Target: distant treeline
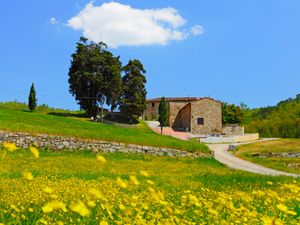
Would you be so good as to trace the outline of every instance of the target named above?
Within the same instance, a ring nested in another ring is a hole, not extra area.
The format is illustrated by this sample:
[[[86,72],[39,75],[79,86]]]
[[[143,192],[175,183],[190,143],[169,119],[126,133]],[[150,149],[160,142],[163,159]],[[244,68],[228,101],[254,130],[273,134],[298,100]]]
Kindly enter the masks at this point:
[[[244,123],[246,132],[258,132],[261,137],[271,137],[294,138],[300,138],[300,93],[294,98],[290,98],[286,100],[280,102],[275,106],[271,106],[253,109],[246,109],[244,112]]]

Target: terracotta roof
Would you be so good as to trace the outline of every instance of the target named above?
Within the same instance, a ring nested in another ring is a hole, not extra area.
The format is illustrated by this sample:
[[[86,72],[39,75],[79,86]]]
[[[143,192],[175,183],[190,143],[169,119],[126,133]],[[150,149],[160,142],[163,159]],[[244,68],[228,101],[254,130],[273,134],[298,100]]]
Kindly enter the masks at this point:
[[[166,101],[186,101],[188,102],[193,101],[197,101],[203,99],[209,99],[217,102],[221,102],[219,101],[209,97],[165,97]],[[154,98],[150,99],[147,99],[147,102],[158,102],[162,99],[160,98]]]

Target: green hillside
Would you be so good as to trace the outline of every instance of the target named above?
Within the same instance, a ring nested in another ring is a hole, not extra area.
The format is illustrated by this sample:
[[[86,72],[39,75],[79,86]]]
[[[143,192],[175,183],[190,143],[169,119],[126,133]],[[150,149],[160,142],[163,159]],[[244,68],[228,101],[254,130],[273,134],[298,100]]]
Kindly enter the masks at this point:
[[[286,100],[280,102],[275,106],[271,106],[254,109],[244,111],[245,117],[244,119],[245,123],[245,128],[246,132],[258,132],[261,137],[271,137],[294,138],[300,138],[300,93],[294,98],[290,98]]]
[[[0,103],[0,130],[19,132],[26,132],[34,134],[40,133],[75,137],[80,138],[92,139],[144,145],[174,148],[193,152],[196,151],[209,152],[208,148],[204,145],[189,141],[183,141],[167,136],[163,136],[155,133],[142,121],[135,125],[109,124],[92,122],[87,118],[85,118],[83,112],[78,112],[53,109],[46,106],[39,107],[36,112],[30,112],[26,110],[26,105],[17,103]]]

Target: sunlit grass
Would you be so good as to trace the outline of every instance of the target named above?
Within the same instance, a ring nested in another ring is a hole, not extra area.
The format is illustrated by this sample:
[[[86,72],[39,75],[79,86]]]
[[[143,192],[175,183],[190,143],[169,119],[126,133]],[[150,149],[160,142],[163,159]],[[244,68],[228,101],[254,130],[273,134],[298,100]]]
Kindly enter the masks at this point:
[[[300,152],[300,139],[279,139],[277,140],[269,141],[265,142],[261,142],[245,145],[239,146],[235,154],[240,157],[253,162],[259,164],[263,165],[267,167],[292,173],[296,173],[300,174],[300,158],[269,157],[262,157],[252,156],[258,153],[258,154],[279,153],[296,152]]]
[[[190,141],[183,141],[167,136],[160,135],[155,133],[142,121],[138,125],[124,126],[119,126],[115,124],[107,124],[91,122],[81,114],[77,112],[66,111],[66,112],[60,110],[56,111],[51,111],[48,109],[41,112],[30,112],[23,109],[18,109],[16,105],[10,106],[0,104],[0,130],[18,132],[25,132],[33,134],[39,133],[75,137],[79,138],[100,140],[118,142],[136,144],[141,145],[171,148],[184,150],[192,152],[199,151],[208,153],[209,151],[205,145]]]

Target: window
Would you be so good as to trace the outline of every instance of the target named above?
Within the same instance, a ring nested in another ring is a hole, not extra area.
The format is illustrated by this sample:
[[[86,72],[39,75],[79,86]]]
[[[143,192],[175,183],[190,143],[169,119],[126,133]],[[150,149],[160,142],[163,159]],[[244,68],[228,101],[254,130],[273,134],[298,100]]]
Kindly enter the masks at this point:
[[[204,125],[204,119],[202,118],[197,118],[197,124],[200,125]]]
[[[153,103],[152,101],[152,107],[156,106],[155,105],[154,101]]]

